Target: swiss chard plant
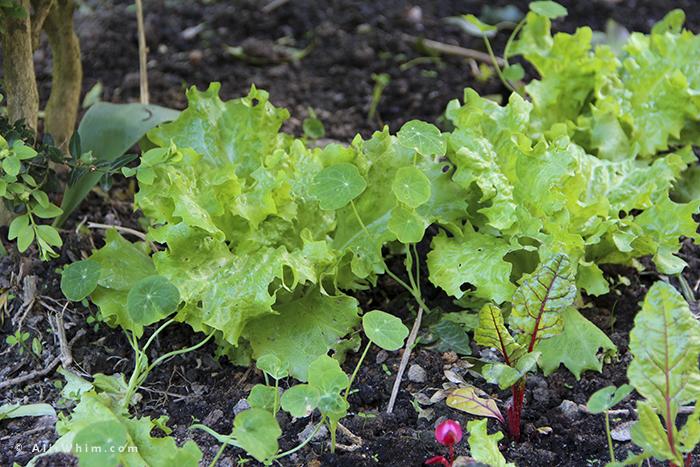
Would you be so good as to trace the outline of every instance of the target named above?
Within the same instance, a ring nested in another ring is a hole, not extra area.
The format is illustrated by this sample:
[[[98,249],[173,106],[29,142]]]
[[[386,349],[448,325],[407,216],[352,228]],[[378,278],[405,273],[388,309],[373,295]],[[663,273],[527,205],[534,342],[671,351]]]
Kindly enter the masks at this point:
[[[700,441],[700,412],[697,404],[700,393],[700,371],[697,366],[700,353],[700,324],[691,312],[686,301],[671,285],[658,281],[650,289],[645,298],[642,308],[635,318],[634,327],[630,333],[629,349],[633,357],[627,371],[629,382],[644,399],[637,402],[638,420],[631,430],[632,441],[643,450],[642,456],[633,457],[642,459],[650,457],[668,462],[670,466],[691,465],[692,452]],[[677,427],[680,406],[695,403],[694,409],[681,428]]]

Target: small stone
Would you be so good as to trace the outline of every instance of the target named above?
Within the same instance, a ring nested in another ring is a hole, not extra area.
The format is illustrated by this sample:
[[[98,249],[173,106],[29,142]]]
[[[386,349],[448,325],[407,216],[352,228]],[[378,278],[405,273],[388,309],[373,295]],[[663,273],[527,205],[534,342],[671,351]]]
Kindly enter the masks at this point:
[[[200,50],[199,49],[195,49],[190,51],[188,56],[189,60],[192,65],[198,65],[202,62],[204,57],[204,53]]]
[[[532,392],[534,400],[546,405],[550,399],[550,392],[548,388],[536,387]]]
[[[234,416],[235,415],[237,415],[243,411],[248,409],[251,407],[246,399],[240,399],[236,404],[233,409]]]
[[[211,426],[213,425],[219,420],[223,417],[223,413],[220,409],[216,409],[212,411],[204,418],[202,422],[204,425]],[[234,411],[235,413],[235,408]]]
[[[297,439],[301,442],[307,439],[313,432],[316,428],[317,425],[314,423],[310,423],[297,435]],[[313,437],[311,441],[316,441],[321,440],[326,438],[328,434],[328,430],[324,424]]]
[[[442,354],[442,359],[445,364],[452,364],[456,362],[459,358],[455,351],[450,351]]]
[[[385,362],[388,358],[388,352],[384,350],[382,350],[378,352],[376,356],[375,361],[377,365],[380,365]]]
[[[630,429],[634,425],[635,421],[634,420],[630,421],[624,422],[619,425],[615,427],[611,430],[611,436],[613,440],[620,442],[625,442],[631,440],[631,436]]]
[[[408,373],[408,380],[417,383],[425,383],[427,375],[425,370],[421,366],[416,364],[412,364],[409,368]]]
[[[574,420],[578,418],[580,414],[580,410],[578,404],[572,401],[568,400],[563,400],[559,407],[558,407],[564,417],[570,420]]]

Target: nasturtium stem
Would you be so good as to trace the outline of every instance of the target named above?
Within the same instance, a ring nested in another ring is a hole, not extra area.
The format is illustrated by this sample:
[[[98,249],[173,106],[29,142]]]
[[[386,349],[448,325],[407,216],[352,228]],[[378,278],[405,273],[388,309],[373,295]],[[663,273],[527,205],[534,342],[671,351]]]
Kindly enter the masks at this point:
[[[209,465],[209,467],[216,467],[216,465],[219,459],[227,446],[227,443],[222,443],[216,454]]]
[[[369,231],[364,223],[361,218],[354,202],[354,200],[351,200],[350,203],[351,206],[354,214],[360,225],[367,235],[371,238],[371,235]]]
[[[508,89],[512,92],[516,92],[515,90],[505,77],[503,74],[498,62],[497,58],[494,53],[491,45],[489,39],[485,36],[483,36],[485,45],[487,49],[488,53],[491,58],[497,74],[499,78],[506,87]]]
[[[604,412],[605,420],[605,425],[608,445],[610,458],[612,463],[616,462],[613,443],[612,441],[611,434],[609,417],[609,413],[606,409]]]
[[[508,39],[504,48],[503,57],[506,66],[510,66],[508,61],[510,49],[513,41],[524,25],[527,19],[523,18],[515,27],[512,32]]]
[[[214,335],[213,333],[208,335],[205,339],[194,345],[183,349],[172,351],[162,356],[155,360],[152,364],[148,366],[145,372],[144,379],[153,368],[162,362],[166,360],[175,356],[193,351],[205,345]]]
[[[275,378],[275,385],[274,387],[275,391],[273,405],[273,415],[277,415],[278,410],[279,406],[279,380]]]
[[[317,424],[312,432],[305,440],[295,447],[289,450],[276,455],[269,460],[276,460],[285,457],[294,453],[301,449],[313,439],[323,425],[325,421],[325,417],[322,417],[318,424]]]
[[[175,321],[174,318],[172,318],[164,323],[156,329],[152,335],[150,336],[142,350],[144,353],[148,349],[156,337],[166,328]]]
[[[348,398],[350,389],[355,379],[364,359],[366,356],[370,347],[373,343],[369,340],[360,358],[357,363],[355,368],[350,378],[344,394],[344,399],[347,403]]]

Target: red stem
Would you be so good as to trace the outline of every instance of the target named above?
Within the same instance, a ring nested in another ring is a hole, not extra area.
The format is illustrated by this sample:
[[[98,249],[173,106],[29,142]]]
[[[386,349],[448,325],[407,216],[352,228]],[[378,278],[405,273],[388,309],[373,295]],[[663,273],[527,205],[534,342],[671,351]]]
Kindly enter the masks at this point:
[[[508,430],[512,439],[519,443],[521,436],[521,416],[524,403],[525,385],[525,379],[523,378],[512,387],[512,400],[511,405],[507,408]]]
[[[687,454],[685,461],[685,467],[691,467],[692,457],[692,452]]]

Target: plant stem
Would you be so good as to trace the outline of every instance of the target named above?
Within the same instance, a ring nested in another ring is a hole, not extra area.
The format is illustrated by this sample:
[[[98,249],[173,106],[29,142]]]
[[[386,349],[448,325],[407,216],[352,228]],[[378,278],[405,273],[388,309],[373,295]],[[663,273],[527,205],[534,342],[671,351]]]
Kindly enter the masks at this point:
[[[516,384],[512,386],[512,404],[507,408],[508,430],[512,439],[518,442],[520,441],[521,434],[520,430],[521,420],[521,415],[524,401],[525,385],[525,378],[521,378]]]
[[[323,417],[316,426],[312,432],[305,440],[295,447],[289,450],[282,453],[276,455],[270,460],[274,460],[282,458],[292,454],[303,448],[307,444],[309,443],[318,432],[323,425],[325,421],[325,417]]]
[[[515,27],[512,32],[508,39],[504,48],[503,54],[503,58],[505,62],[506,66],[509,66],[508,60],[509,56],[509,51],[513,41],[517,35],[524,25],[526,21],[524,17]]]
[[[347,403],[348,395],[349,397],[349,392],[353,382],[356,377],[360,367],[367,354],[372,342],[369,340],[350,378],[347,386],[345,392],[344,399]]]
[[[223,453],[227,445],[226,443],[222,443],[216,454],[209,465],[209,467],[215,467],[219,459]]]
[[[148,51],[146,43],[143,10],[142,0],[135,0],[136,6],[137,25],[138,35],[139,67],[140,89],[140,100],[141,104],[149,104],[148,78],[147,65],[147,53]]]
[[[491,58],[496,71],[499,78],[508,90],[512,92],[516,92],[516,91],[504,76],[500,67],[497,59],[494,53],[489,40],[485,35],[484,38],[484,42],[488,52]]]
[[[616,462],[613,443],[612,441],[611,434],[609,418],[609,414],[607,410],[604,411],[605,421],[605,426],[610,458],[612,463]]]
[[[273,405],[273,415],[277,415],[278,410],[279,406],[279,381],[276,377],[275,380],[275,385],[274,387],[275,391]]]

